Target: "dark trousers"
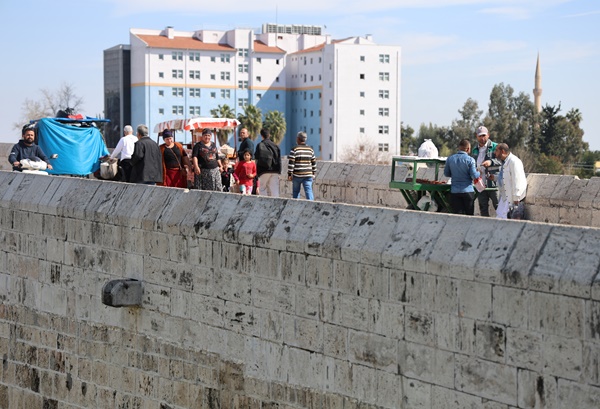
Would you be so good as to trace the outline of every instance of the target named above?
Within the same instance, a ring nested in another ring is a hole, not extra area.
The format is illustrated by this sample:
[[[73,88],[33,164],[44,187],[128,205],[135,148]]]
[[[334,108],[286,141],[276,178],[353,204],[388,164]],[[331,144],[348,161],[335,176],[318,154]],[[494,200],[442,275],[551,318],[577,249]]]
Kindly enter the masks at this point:
[[[450,198],[450,203],[454,214],[474,215],[474,192],[469,192],[467,193],[451,193]]]
[[[129,182],[132,168],[131,161],[130,159],[125,159],[120,161],[120,166],[123,172],[122,177],[122,181],[125,182]]]
[[[496,211],[498,204],[498,192],[495,190],[485,190],[480,192],[478,196],[478,200],[480,215],[485,217],[489,217],[489,201],[491,200],[493,206]]]

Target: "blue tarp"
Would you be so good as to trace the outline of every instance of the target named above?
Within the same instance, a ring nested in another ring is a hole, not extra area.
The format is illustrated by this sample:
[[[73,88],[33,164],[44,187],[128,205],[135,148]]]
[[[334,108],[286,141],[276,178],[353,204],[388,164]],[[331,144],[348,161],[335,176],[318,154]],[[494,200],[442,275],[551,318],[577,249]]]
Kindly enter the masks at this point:
[[[37,124],[38,132],[38,144],[48,157],[56,153],[59,157],[50,161],[54,169],[48,173],[60,175],[88,175],[99,169],[99,158],[109,153],[101,134],[96,127],[80,127],[64,124],[52,118],[44,118],[39,120]]]

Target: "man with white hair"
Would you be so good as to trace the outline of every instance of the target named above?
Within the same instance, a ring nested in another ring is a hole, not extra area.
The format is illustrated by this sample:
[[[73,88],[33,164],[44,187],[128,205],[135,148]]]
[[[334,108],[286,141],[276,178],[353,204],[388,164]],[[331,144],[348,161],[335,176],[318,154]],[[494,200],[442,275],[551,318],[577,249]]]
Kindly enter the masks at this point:
[[[118,158],[120,162],[119,165],[122,169],[123,172],[122,177],[122,181],[129,182],[131,171],[131,157],[134,151],[134,146],[138,139],[133,133],[133,129],[131,125],[126,125],[123,130],[123,137],[119,141],[117,145],[111,154],[110,159]]]

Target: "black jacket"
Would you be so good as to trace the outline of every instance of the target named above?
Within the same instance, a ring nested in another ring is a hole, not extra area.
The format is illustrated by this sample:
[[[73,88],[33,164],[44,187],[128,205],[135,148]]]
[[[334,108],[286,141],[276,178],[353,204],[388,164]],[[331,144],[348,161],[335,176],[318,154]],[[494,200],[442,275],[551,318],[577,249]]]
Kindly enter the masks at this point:
[[[255,155],[257,170],[257,176],[267,173],[274,173],[281,174],[281,155],[279,146],[269,139],[263,139],[256,147]]]
[[[20,161],[24,159],[36,160],[40,160],[44,161],[48,163],[48,159],[40,147],[34,143],[30,146],[26,145],[22,139],[18,143],[13,146],[9,155],[8,159],[11,165],[16,161]],[[19,169],[13,166],[13,170],[21,170],[19,166]]]
[[[130,180],[131,183],[150,183],[152,182],[159,183],[163,181],[163,172],[162,159],[160,149],[156,142],[148,137],[143,137],[136,142],[134,146],[134,151],[131,158],[131,164],[132,166]]]

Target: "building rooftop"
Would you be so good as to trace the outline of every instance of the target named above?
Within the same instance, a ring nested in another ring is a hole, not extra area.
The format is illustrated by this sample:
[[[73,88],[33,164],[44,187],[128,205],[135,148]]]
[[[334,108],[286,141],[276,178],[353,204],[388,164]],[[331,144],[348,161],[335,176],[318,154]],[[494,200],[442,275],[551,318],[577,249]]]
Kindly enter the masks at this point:
[[[171,39],[165,36],[160,35],[134,34],[140,39],[145,42],[148,46],[156,48],[185,49],[219,51],[225,51],[232,52],[236,49],[226,44],[207,43],[191,37],[183,37],[177,36]]]

